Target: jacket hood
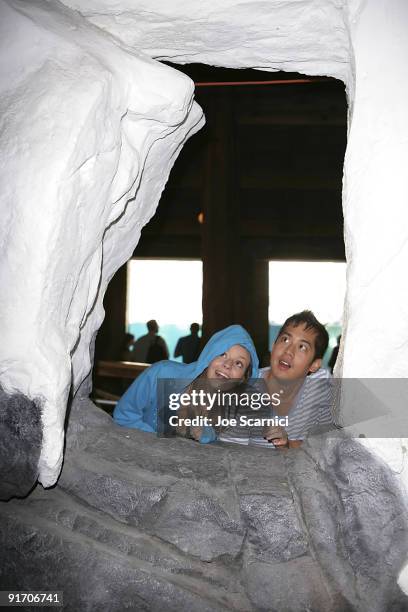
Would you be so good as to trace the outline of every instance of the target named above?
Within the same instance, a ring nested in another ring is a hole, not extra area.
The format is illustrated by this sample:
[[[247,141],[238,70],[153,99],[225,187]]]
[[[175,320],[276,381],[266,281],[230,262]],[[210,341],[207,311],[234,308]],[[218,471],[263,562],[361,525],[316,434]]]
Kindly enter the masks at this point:
[[[251,378],[257,378],[259,371],[259,362],[255,347],[251,338],[246,330],[241,325],[232,325],[215,333],[209,340],[203,349],[197,361],[189,364],[166,360],[155,363],[143,373],[153,378],[170,379],[180,379],[180,385],[187,385],[204,371],[212,360],[227,350],[233,345],[238,344],[247,349],[250,354],[252,367]]]
[[[250,353],[252,370],[251,375],[252,378],[257,378],[259,362],[255,347],[251,338],[246,330],[241,325],[232,325],[214,334],[209,340],[203,349],[198,359],[195,363],[195,377],[202,373],[208,366],[211,361],[216,357],[220,355],[232,346],[237,344],[243,346]]]

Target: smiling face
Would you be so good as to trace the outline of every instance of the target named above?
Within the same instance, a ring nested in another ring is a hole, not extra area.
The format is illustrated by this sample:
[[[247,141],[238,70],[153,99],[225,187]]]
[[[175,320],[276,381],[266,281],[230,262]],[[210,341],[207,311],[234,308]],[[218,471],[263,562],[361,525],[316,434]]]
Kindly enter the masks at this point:
[[[282,381],[294,381],[303,378],[310,372],[315,372],[321,367],[321,359],[315,359],[315,344],[316,332],[313,328],[306,329],[306,324],[300,324],[296,326],[291,325],[286,326],[276,340],[272,348],[270,364],[272,376]]]
[[[243,379],[248,368],[251,362],[250,354],[245,348],[237,344],[232,346],[219,356],[213,359],[208,366],[206,375],[207,379],[223,381],[227,382],[229,380],[237,382]]]

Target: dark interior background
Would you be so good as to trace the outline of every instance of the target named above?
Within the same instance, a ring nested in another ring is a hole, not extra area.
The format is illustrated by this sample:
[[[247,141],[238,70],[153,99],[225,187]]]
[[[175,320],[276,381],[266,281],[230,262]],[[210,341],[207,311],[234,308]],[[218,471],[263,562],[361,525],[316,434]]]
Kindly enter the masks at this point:
[[[134,252],[135,257],[194,258],[203,259],[203,339],[232,322],[244,325],[253,337],[260,355],[268,350],[268,259],[344,261],[343,221],[341,199],[343,162],[346,144],[347,108],[343,83],[331,78],[247,70],[233,70],[199,65],[173,66],[187,74],[196,82],[196,100],[203,107],[207,125],[186,143],[177,160],[162,196],[155,216],[143,230],[141,239]],[[114,277],[105,296],[106,318],[97,338],[95,359],[118,359],[125,329],[126,271],[125,265]],[[162,299],[182,300],[184,296],[172,295]],[[197,221],[200,211],[204,216],[204,224]],[[252,84],[231,85],[238,81]],[[159,277],[151,282],[160,283]]]

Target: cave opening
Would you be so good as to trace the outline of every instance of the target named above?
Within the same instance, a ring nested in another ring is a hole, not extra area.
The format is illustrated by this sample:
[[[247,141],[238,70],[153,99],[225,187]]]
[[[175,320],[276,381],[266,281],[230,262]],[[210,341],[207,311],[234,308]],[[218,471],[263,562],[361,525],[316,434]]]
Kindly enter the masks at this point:
[[[177,260],[199,260],[203,262],[203,335],[205,339],[217,330],[232,323],[239,323],[248,329],[254,340],[261,359],[267,354],[271,337],[268,310],[274,299],[274,288],[269,286],[269,261],[345,262],[342,207],[342,175],[347,133],[347,105],[343,82],[333,78],[305,76],[299,73],[269,72],[250,69],[235,70],[199,64],[172,67],[187,74],[195,83],[195,99],[203,109],[207,124],[185,144],[172,170],[155,215],[143,230],[132,257]],[[96,359],[118,359],[120,333],[126,330],[126,302],[129,298],[128,277],[123,266],[108,288],[105,298],[106,317],[97,338]],[[171,301],[181,304],[184,295],[178,290],[171,294]],[[161,277],[154,277],[151,284],[160,286]]]

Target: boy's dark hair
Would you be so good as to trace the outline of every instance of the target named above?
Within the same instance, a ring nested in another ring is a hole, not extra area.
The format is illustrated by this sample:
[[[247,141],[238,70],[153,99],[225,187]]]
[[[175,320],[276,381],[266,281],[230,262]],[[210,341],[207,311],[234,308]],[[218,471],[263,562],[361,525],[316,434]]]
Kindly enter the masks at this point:
[[[315,345],[315,352],[314,359],[322,359],[328,347],[329,340],[329,336],[327,331],[323,324],[320,323],[311,310],[305,310],[291,316],[287,319],[279,330],[278,337],[284,333],[288,325],[296,326],[303,324],[306,329],[312,329],[316,332]]]

